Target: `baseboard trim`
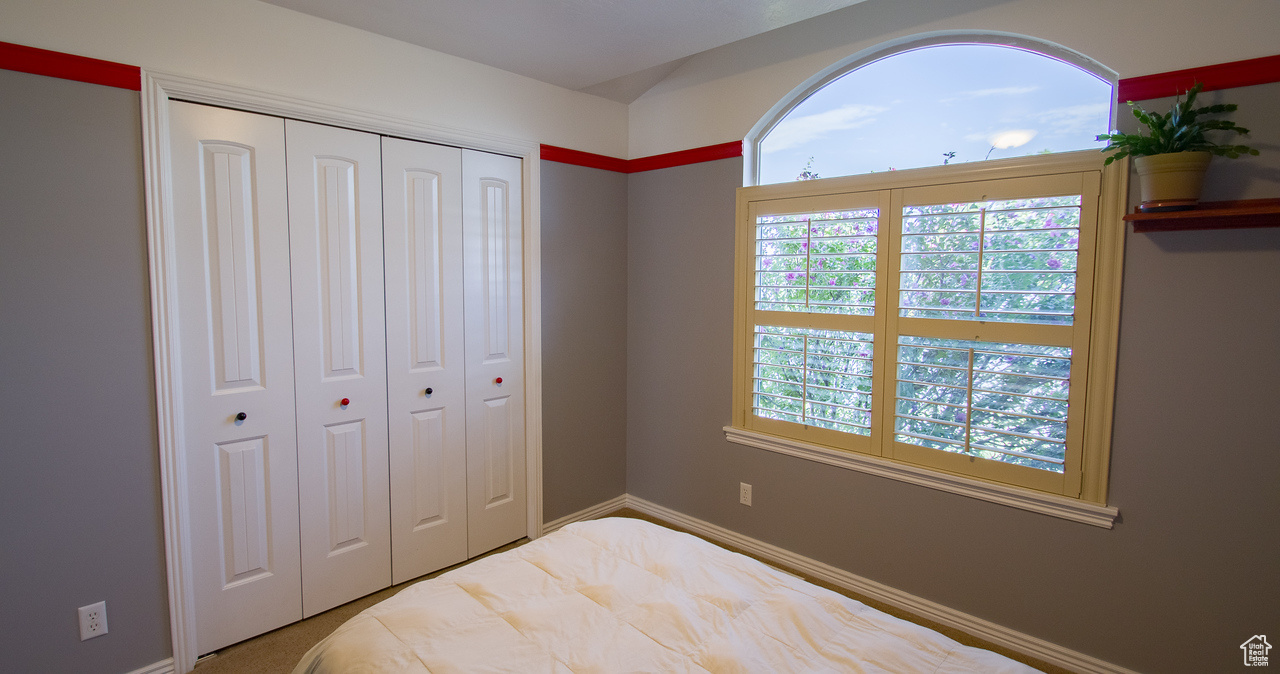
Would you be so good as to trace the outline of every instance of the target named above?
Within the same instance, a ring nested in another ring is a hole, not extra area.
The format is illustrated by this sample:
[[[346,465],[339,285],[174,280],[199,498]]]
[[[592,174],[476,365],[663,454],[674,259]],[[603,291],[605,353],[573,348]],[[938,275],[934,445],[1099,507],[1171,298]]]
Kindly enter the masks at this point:
[[[929,620],[954,628],[997,645],[1082,674],[1138,674],[1131,670],[936,603],[804,556],[724,528],[629,494],[625,498],[626,507],[681,527],[710,539],[739,548],[767,560],[805,573],[811,576]]]
[[[132,671],[127,674],[175,674],[174,660],[172,657],[161,661]]]
[[[622,508],[626,506],[628,499],[628,494],[623,494],[614,498],[552,521],[543,525],[541,531],[542,535],[548,534],[568,524],[595,518]]]

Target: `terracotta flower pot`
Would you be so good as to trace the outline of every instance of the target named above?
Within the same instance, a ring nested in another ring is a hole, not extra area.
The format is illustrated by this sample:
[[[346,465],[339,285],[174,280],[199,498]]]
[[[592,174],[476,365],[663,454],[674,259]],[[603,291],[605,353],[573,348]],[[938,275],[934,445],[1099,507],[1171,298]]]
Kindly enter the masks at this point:
[[[1144,208],[1172,208],[1193,206],[1198,202],[1205,172],[1212,156],[1208,151],[1173,153],[1136,157],[1135,162],[1139,177],[1140,191]]]

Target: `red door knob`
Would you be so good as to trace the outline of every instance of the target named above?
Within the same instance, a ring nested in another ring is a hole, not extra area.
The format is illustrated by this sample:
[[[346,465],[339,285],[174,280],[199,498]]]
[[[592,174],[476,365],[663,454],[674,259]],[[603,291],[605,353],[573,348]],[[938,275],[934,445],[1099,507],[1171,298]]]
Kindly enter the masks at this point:
[[[503,381],[502,377],[498,377],[495,379],[495,383],[497,384],[501,384]]]
[[[349,398],[343,398],[340,403],[343,406],[348,406],[350,402]]]

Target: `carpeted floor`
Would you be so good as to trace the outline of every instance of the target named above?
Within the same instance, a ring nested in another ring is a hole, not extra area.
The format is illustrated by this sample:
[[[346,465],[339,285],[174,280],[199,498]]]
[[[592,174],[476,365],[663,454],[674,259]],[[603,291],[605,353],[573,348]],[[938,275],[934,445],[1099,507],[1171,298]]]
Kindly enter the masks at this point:
[[[394,586],[312,617],[228,647],[197,663],[195,674],[289,674],[307,651],[343,623],[365,609],[393,595],[412,584],[435,577],[455,567],[451,567],[403,584]],[[850,597],[891,615],[928,627],[964,644],[991,650],[1044,671],[1048,674],[1070,674],[1069,671],[989,643],[958,630],[929,621],[816,579],[791,569],[760,560],[826,588]],[[685,531],[679,527],[630,509],[623,509],[607,515],[639,518],[676,530]],[[524,544],[528,539],[522,539],[487,553],[481,557],[506,551]],[[717,543],[727,549],[754,557],[743,550]]]

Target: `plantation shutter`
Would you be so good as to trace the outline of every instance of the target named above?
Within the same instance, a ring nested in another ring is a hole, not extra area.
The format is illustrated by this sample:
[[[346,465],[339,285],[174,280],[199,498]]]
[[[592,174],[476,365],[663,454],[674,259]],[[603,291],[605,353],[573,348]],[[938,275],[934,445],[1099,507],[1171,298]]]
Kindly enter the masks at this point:
[[[1091,284],[1100,177],[1095,171],[1069,174],[913,188],[895,191],[890,255],[898,269],[886,279],[897,308],[887,317],[894,344],[888,347],[893,384],[882,422],[891,432],[885,455],[956,472],[1072,495],[1079,494],[1082,429],[1080,415],[1088,348]]]
[[[748,428],[864,452],[872,451],[879,441],[879,425],[872,422],[877,403],[876,351],[883,343],[883,322],[876,314],[883,311],[883,284],[878,281],[882,245],[881,220],[888,207],[887,193],[870,193],[782,200],[758,204],[751,213],[749,285],[751,298],[747,319],[751,329]]]
[[[740,191],[736,289],[734,426],[835,449],[870,454],[954,473],[1075,497],[1080,496],[1083,479],[1084,403],[1089,357],[1095,247],[1098,227],[1102,171],[1073,169],[1031,176],[947,182],[881,177],[861,179],[882,189],[790,197],[804,186],[771,186]]]

